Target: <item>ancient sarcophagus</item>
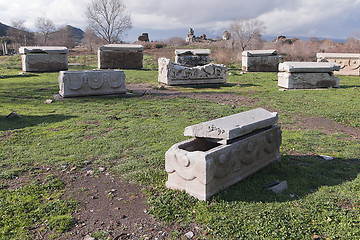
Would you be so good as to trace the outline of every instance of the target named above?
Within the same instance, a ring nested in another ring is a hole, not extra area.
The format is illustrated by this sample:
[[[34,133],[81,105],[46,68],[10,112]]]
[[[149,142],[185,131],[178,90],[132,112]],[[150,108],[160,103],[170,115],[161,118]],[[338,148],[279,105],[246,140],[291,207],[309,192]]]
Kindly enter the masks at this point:
[[[345,75],[360,76],[360,54],[352,53],[317,53],[317,61],[320,62],[329,62],[336,63],[340,65],[340,70],[335,73],[335,74],[340,75]]]
[[[51,72],[64,70],[68,70],[68,60],[67,56],[68,50],[66,47],[44,46],[26,46],[19,48],[19,53],[22,54],[22,70],[25,72]]]
[[[278,64],[279,64],[281,60],[281,56],[279,56],[277,50],[251,50],[247,51],[243,51],[242,54],[242,69],[243,71],[252,72],[277,72],[278,70]]]
[[[125,84],[125,73],[120,70],[88,70],[84,71],[60,71],[58,79],[60,88],[59,92],[60,96],[65,97],[90,96],[95,95],[123,94],[127,92]]]
[[[179,50],[175,50],[175,63],[182,65],[191,67],[198,66],[202,66],[210,63],[210,55],[211,51],[208,49],[177,49]]]
[[[143,66],[143,52],[144,48],[142,45],[126,44],[110,44],[104,45],[99,47],[98,52],[98,68],[101,69],[141,69]]]
[[[282,140],[280,127],[276,125],[278,118],[277,113],[258,108],[253,110],[210,121],[187,127],[184,132],[184,136],[193,136],[195,138],[178,143],[172,146],[165,154],[165,167],[168,177],[166,184],[167,188],[184,190],[191,195],[201,200],[206,200],[223,189],[240,181],[271,163],[280,159],[279,148]]]
[[[158,82],[170,85],[205,84],[226,83],[227,79],[227,69],[225,65],[217,64],[208,64],[203,66],[189,67],[174,63],[171,62],[170,59],[164,58],[159,58],[158,63],[159,69]]]
[[[340,79],[334,76],[333,71],[338,71],[341,66],[335,63],[321,62],[285,62],[279,64],[278,82],[278,86],[282,88],[291,89],[306,89],[323,88],[327,88],[331,87],[338,88],[339,86]]]

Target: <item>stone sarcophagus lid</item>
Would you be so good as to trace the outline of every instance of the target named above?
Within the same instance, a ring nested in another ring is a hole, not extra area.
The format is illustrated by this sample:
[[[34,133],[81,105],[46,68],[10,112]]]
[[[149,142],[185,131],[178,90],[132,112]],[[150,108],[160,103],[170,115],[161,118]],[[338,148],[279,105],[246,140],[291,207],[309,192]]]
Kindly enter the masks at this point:
[[[68,50],[66,47],[46,46],[26,46],[19,48],[19,53],[22,54],[22,70],[25,72],[51,72],[64,70],[68,70],[68,60],[67,56]]]
[[[120,70],[87,70],[83,71],[60,71],[58,79],[60,88],[59,92],[60,96],[65,97],[89,96],[96,95],[122,94],[127,92],[125,84],[125,73]]]
[[[189,67],[198,66],[202,66],[210,63],[210,53],[211,53],[209,49],[177,49],[179,50],[175,50],[175,63],[186,66],[191,66]]]
[[[303,89],[326,88],[331,87],[338,88],[339,86],[340,79],[334,76],[333,71],[337,71],[340,70],[340,65],[335,63],[323,62],[284,62],[279,64],[278,82],[278,86],[282,88],[291,89]]]
[[[171,189],[175,189],[184,190],[191,195],[201,200],[206,200],[223,189],[240,181],[271,163],[280,159],[279,148],[282,140],[280,127],[276,125],[278,118],[277,112],[269,112],[261,108],[256,109],[221,118],[191,126],[185,128],[184,135],[196,137],[195,138],[178,143],[172,146],[165,154],[165,168],[168,175],[166,186]]]
[[[110,44],[104,45],[99,47],[98,52],[98,68],[101,69],[141,69],[143,66],[143,52],[144,48],[142,45],[128,44]]]
[[[201,84],[205,84],[226,83],[227,79],[227,69],[225,65],[217,64],[208,64],[203,66],[189,67],[174,63],[171,62],[170,59],[164,58],[159,58],[158,63],[159,69],[158,82],[163,83],[169,85],[182,85]]]
[[[354,53],[317,53],[317,61],[320,62],[329,62],[336,63],[340,65],[340,70],[334,74],[341,75],[345,75],[360,76],[360,54]]]
[[[242,69],[243,71],[252,72],[277,72],[278,70],[278,66],[282,58],[278,54],[277,50],[250,50],[246,51],[242,51]]]

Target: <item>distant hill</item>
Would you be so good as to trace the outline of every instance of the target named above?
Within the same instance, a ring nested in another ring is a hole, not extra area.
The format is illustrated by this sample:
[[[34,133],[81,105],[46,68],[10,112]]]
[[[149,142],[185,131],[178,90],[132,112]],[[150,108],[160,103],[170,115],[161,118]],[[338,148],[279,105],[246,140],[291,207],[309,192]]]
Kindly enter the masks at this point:
[[[11,27],[0,22],[0,37],[6,36],[6,32],[10,27],[11,29]]]
[[[79,28],[74,27],[70,25],[66,25],[65,27],[61,28],[53,33],[54,34],[58,35],[59,34],[65,36],[69,36],[75,39],[76,43],[81,43],[81,42],[84,37],[84,31]]]

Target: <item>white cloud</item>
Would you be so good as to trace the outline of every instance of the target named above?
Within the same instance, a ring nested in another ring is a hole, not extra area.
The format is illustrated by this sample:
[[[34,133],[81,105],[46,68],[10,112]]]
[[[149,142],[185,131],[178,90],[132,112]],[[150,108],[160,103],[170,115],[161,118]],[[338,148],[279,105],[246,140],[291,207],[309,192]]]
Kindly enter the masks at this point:
[[[226,30],[233,19],[259,18],[264,21],[267,28],[266,34],[273,35],[290,35],[346,38],[358,29],[358,23],[360,19],[360,0],[271,0],[243,0],[237,1],[229,0],[128,0],[123,0],[132,16],[134,29],[170,31],[176,29],[186,29],[190,27],[194,28],[195,33],[197,28],[206,29],[210,32]],[[23,19],[26,27],[35,30],[35,22],[37,17],[46,17],[52,19],[56,26],[68,24],[85,29],[88,24],[84,13],[87,3],[92,0],[17,0],[7,1],[3,0],[0,4],[0,22],[10,25],[12,20]]]

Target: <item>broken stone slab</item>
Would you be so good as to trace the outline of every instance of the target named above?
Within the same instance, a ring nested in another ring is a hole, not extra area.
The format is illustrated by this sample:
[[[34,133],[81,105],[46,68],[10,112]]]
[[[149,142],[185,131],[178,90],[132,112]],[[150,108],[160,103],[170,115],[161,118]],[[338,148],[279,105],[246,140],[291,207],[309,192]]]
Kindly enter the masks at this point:
[[[101,69],[141,69],[143,66],[143,52],[144,48],[142,45],[130,44],[110,44],[104,45],[99,47],[98,52],[98,68]]]
[[[317,61],[320,62],[327,62],[336,63],[340,65],[340,70],[334,74],[341,75],[360,76],[360,54],[356,53],[317,53]]]
[[[90,96],[95,95],[123,94],[127,92],[125,84],[125,79],[126,77],[124,72],[120,70],[88,70],[84,71],[60,71],[58,79],[60,88],[59,92],[60,96],[64,97]]]
[[[22,70],[25,72],[48,72],[59,71],[68,69],[68,60],[67,56],[68,50],[66,47],[46,46],[28,46],[24,47],[19,47],[19,51],[22,55]]]
[[[184,190],[191,195],[201,200],[206,200],[223,189],[232,185],[242,180],[273,162],[281,159],[280,158],[279,148],[281,144],[281,131],[279,126],[275,125],[262,131],[247,135],[235,142],[225,145],[220,144],[208,141],[202,138],[197,138],[184,141],[174,145],[165,153],[165,168],[168,175],[166,186],[171,189],[175,189]]]
[[[186,66],[202,66],[210,63],[210,55],[211,51],[208,49],[177,49],[179,50],[175,50],[175,63],[180,64]]]
[[[274,193],[279,194],[288,189],[287,181],[281,181],[281,182],[279,181],[278,183],[271,186],[266,189],[273,191]]]
[[[201,84],[205,84],[226,83],[227,79],[227,69],[225,65],[219,64],[209,64],[202,66],[193,67],[189,67],[174,63],[171,62],[170,59],[164,58],[159,58],[158,60],[159,70],[158,81],[165,84],[170,85],[182,85]]]
[[[184,136],[188,136],[205,138],[220,139],[229,140],[237,138],[255,131],[261,129],[269,127],[277,123],[278,119],[278,114],[275,112],[270,112],[266,110],[261,108],[257,108],[252,110],[232,115],[202,123],[186,127],[184,132]]]
[[[251,50],[249,51],[243,51],[242,54],[242,69],[243,71],[252,72],[277,72],[278,70],[278,66],[281,60],[281,56],[277,55],[277,50]]]
[[[284,62],[279,64],[278,68],[279,72],[283,72],[294,73],[292,72],[299,73],[330,73],[334,71],[339,71],[340,69],[340,65],[335,63],[323,62]]]

